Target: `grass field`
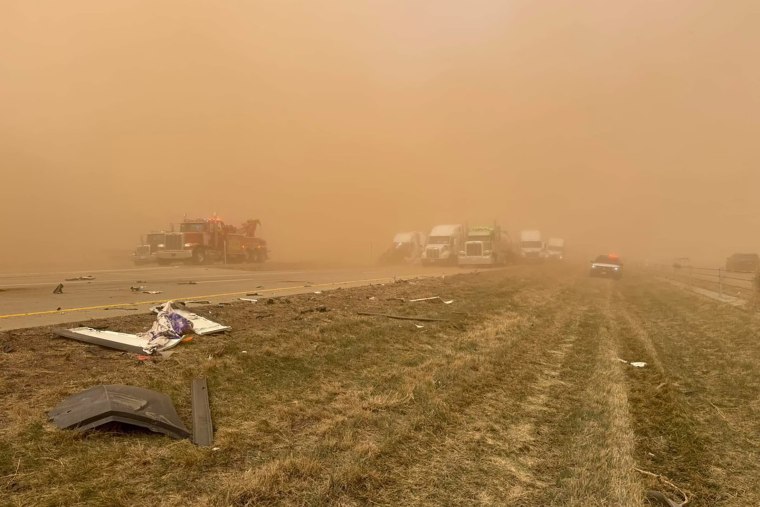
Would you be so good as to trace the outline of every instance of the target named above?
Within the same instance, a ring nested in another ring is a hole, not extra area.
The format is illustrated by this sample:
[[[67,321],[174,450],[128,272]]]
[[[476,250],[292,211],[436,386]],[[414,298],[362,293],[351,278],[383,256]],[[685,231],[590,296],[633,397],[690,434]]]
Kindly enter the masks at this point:
[[[246,506],[261,505],[400,505],[645,506],[649,489],[678,500],[677,486],[689,495],[689,506],[760,506],[760,352],[758,315],[715,302],[632,272],[620,282],[587,278],[584,271],[562,266],[520,266],[504,270],[291,297],[273,302],[204,308],[201,312],[234,328],[226,335],[199,337],[179,347],[170,359],[144,363],[130,355],[53,337],[46,328],[0,334],[0,505]],[[190,422],[190,381],[197,376],[207,376],[216,431],[214,450],[140,431],[76,432],[59,430],[46,420],[46,412],[68,395],[100,383],[130,384],[169,393],[184,421]],[[150,315],[102,321],[113,330],[140,330],[150,325]],[[448,321],[422,323],[356,315],[357,311],[440,317]],[[438,295],[455,300],[454,304],[404,303],[396,299]],[[638,369],[620,360],[647,362]],[[669,485],[644,472],[667,476]],[[308,311],[324,305],[328,311]]]

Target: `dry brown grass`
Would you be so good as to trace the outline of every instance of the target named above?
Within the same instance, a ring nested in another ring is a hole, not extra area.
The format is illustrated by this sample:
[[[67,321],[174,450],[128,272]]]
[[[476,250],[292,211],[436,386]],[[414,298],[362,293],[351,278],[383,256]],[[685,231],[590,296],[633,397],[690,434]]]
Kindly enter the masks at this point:
[[[642,505],[645,489],[663,486],[633,470],[635,466],[665,475],[694,495],[693,505],[739,505],[739,497],[757,503],[759,487],[755,484],[760,375],[755,364],[760,352],[753,338],[760,324],[752,315],[708,303],[645,279],[590,280],[565,267],[527,266],[479,274],[297,296],[271,304],[205,308],[213,317],[234,327],[229,336],[208,336],[182,345],[170,359],[145,365],[128,355],[53,338],[45,329],[13,333],[2,337],[15,351],[0,354],[0,505],[174,505],[237,506],[260,505]],[[194,375],[208,375],[216,431],[214,451],[146,432],[78,433],[57,430],[45,420],[45,412],[65,396],[99,383],[127,383],[160,390],[172,396],[183,420],[190,421],[189,384]],[[410,322],[356,316],[356,310],[447,317],[449,322],[427,323],[420,329]],[[145,328],[150,316],[131,316],[103,322],[127,330]],[[394,299],[434,295],[456,299],[455,305],[400,303]],[[648,361],[648,368],[634,369],[615,358]],[[300,313],[317,305],[327,305],[329,312]]]

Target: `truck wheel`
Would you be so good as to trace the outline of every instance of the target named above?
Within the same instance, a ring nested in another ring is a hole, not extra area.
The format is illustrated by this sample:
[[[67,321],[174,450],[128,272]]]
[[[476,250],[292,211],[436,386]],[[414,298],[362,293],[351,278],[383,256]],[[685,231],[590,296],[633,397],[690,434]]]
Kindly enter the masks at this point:
[[[193,264],[205,264],[207,260],[206,253],[204,249],[200,248],[196,248],[192,254],[192,260]]]

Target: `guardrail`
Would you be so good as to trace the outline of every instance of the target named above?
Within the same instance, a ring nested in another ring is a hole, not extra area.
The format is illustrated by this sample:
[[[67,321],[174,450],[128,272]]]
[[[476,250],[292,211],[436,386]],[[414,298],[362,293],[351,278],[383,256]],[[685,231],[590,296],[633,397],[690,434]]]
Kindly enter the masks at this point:
[[[727,271],[723,268],[698,267],[694,266],[670,266],[658,265],[654,267],[660,276],[693,286],[713,291],[721,296],[725,295],[747,299],[757,291],[755,279],[756,272],[739,272]]]

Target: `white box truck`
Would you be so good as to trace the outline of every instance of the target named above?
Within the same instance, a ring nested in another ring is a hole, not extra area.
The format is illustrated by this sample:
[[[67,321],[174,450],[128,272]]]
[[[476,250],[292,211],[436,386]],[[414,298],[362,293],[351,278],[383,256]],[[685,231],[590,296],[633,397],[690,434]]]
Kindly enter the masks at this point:
[[[456,264],[459,251],[463,248],[464,238],[464,226],[460,224],[452,225],[440,225],[433,227],[427,239],[425,247],[422,254],[421,261],[423,265],[442,264]]]

